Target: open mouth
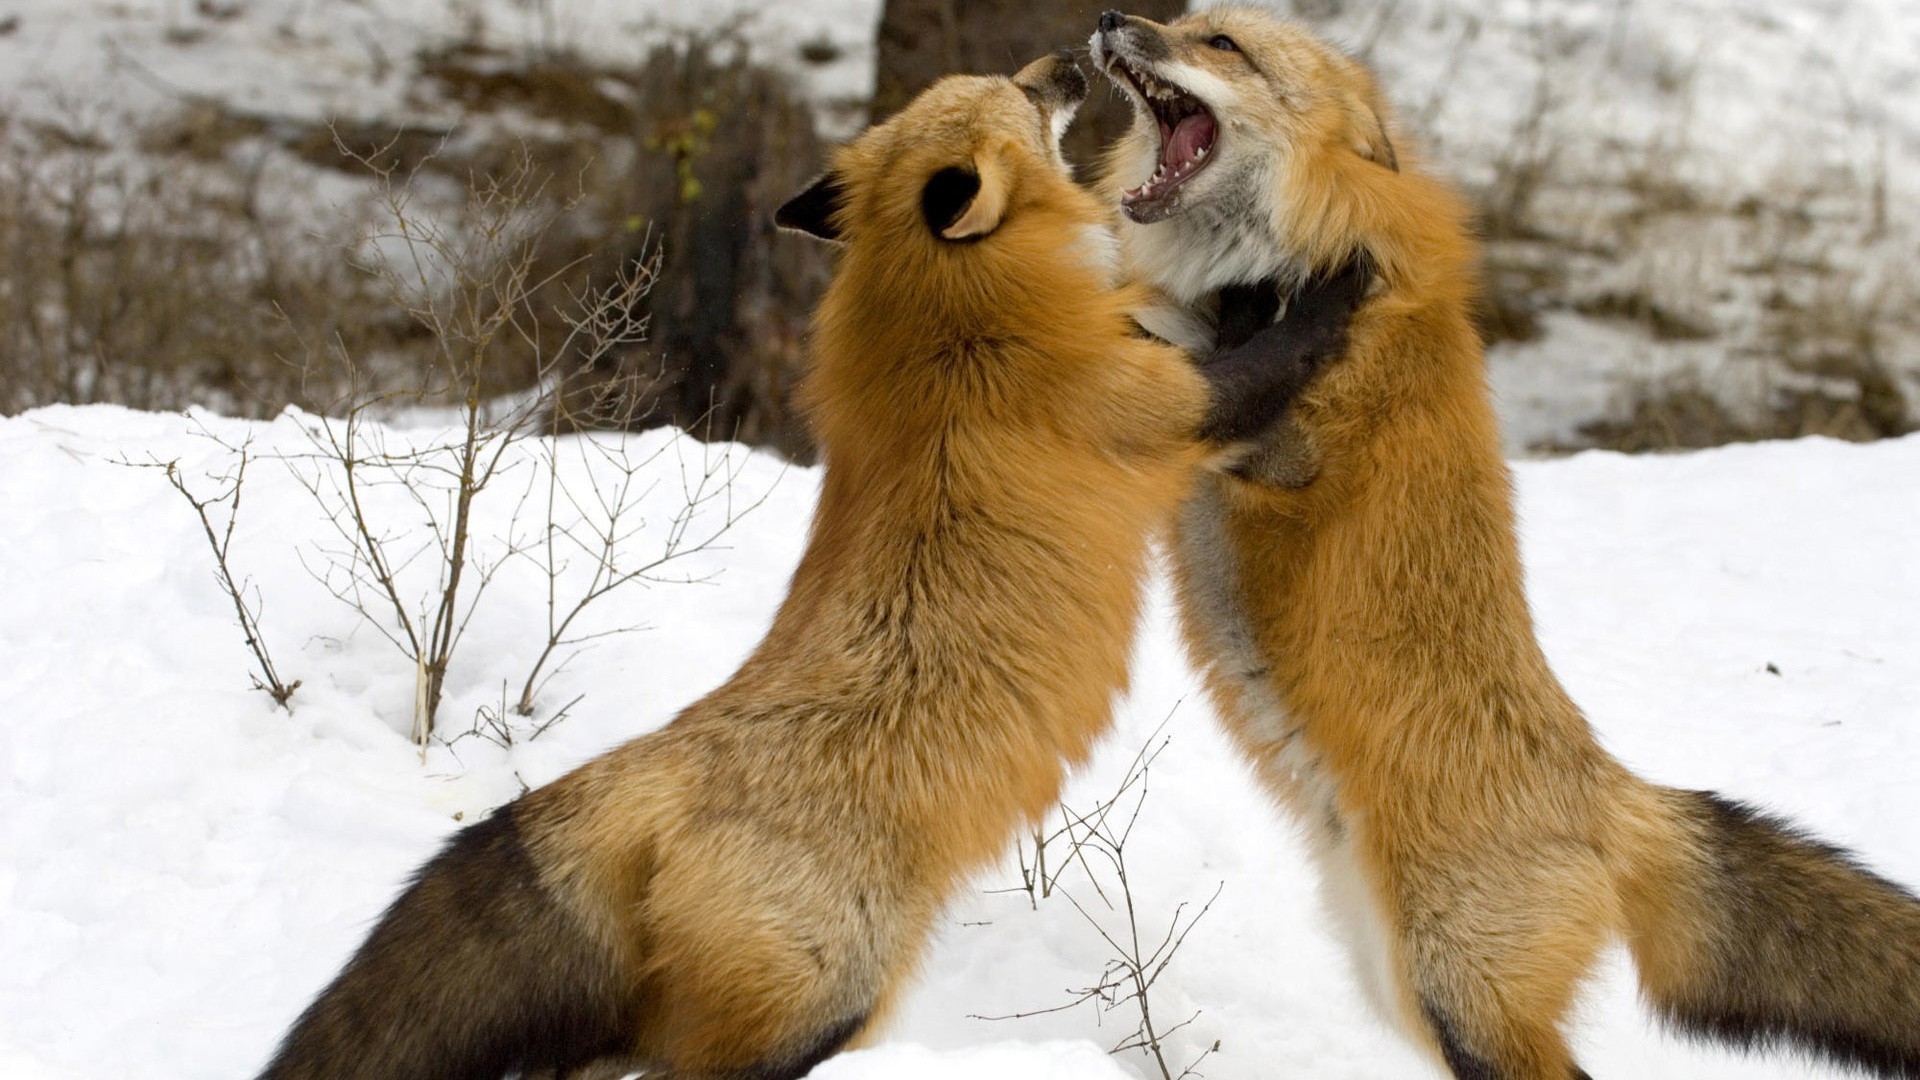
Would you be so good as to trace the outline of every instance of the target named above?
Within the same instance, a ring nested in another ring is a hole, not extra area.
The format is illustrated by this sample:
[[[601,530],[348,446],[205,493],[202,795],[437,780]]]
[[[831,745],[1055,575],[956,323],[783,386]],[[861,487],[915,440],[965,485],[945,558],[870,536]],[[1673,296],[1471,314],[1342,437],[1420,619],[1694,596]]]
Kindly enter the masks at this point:
[[[1154,173],[1139,185],[1122,193],[1122,207],[1137,220],[1163,218],[1173,192],[1207,165],[1217,134],[1217,120],[1199,99],[1182,88],[1128,63],[1124,58],[1113,56],[1106,67],[1108,75],[1132,91],[1139,105],[1157,121],[1161,144],[1159,159]]]

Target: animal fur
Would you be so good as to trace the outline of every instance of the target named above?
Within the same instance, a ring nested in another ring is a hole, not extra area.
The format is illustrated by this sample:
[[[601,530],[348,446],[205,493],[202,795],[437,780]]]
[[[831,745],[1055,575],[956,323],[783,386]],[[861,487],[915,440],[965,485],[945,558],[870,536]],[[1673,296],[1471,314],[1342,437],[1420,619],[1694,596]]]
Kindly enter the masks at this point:
[[[1177,349],[1137,336],[1130,314],[1143,294],[1111,286],[1101,204],[1069,181],[1055,143],[1086,85],[1071,63],[1054,57],[1009,78],[951,77],[839,152],[828,175],[780,210],[781,222],[844,242],[844,256],[820,310],[804,393],[827,465],[809,543],[769,634],[734,677],[669,723],[532,792],[457,835],[382,917],[360,950],[291,1029],[263,1080],[494,1080],[512,1072],[565,1075],[601,1059],[627,1060],[656,1077],[768,1080],[797,1077],[874,1027],[911,975],[936,914],[958,885],[1055,801],[1063,777],[1107,727],[1133,632],[1151,532],[1165,524],[1200,466],[1271,419],[1236,408],[1245,396],[1280,410],[1340,341],[1353,298],[1322,291],[1321,323],[1258,340],[1200,370]]]
[[[1644,998],[1677,1031],[1742,1048],[1801,1050],[1891,1077],[1920,1077],[1920,906],[1910,894],[1786,823],[1712,794],[1657,787],[1634,776],[1602,749],[1538,648],[1524,592],[1509,481],[1471,312],[1479,260],[1463,203],[1391,138],[1381,95],[1365,68],[1296,27],[1259,11],[1219,8],[1164,25],[1108,12],[1094,38],[1094,58],[1135,100],[1136,126],[1112,151],[1105,190],[1123,206],[1122,262],[1173,300],[1156,321],[1200,344],[1235,320],[1215,296],[1224,287],[1279,282],[1361,257],[1377,270],[1375,290],[1353,319],[1348,354],[1305,394],[1274,438],[1279,476],[1207,477],[1183,511],[1173,549],[1185,634],[1235,742],[1266,786],[1307,828],[1338,920],[1382,1006],[1461,1080],[1563,1080],[1580,1075],[1561,1032],[1568,1008],[1602,945],[1623,938],[1634,956]],[[1171,138],[1197,104],[1210,112],[1214,140],[1198,158],[1204,124]]]

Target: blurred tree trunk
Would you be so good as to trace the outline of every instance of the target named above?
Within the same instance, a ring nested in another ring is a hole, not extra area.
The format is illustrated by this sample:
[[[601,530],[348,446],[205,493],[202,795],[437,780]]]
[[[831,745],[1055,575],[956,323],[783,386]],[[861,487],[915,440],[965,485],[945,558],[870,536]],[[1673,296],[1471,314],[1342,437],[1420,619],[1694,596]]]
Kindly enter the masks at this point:
[[[871,114],[876,121],[891,114],[937,78],[947,73],[1010,74],[1031,60],[1063,46],[1074,49],[1084,63],[1086,46],[1102,10],[1112,7],[1161,22],[1176,17],[1188,7],[1183,0],[1127,0],[1123,3],[1070,0],[886,0],[878,32],[876,85]],[[1097,161],[1099,150],[1126,128],[1129,110],[1125,101],[1104,86],[1104,78],[1088,70],[1094,90],[1065,143],[1066,155],[1087,175],[1086,166]]]

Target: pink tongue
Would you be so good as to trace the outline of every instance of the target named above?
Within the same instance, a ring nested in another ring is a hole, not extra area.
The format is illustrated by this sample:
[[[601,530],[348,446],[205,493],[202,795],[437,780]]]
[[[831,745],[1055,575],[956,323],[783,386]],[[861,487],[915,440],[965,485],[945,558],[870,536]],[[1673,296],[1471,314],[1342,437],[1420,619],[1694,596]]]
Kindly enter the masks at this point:
[[[1167,138],[1163,152],[1163,162],[1170,167],[1178,167],[1194,160],[1199,150],[1209,148],[1214,140],[1216,132],[1215,122],[1211,115],[1203,110],[1183,118]]]

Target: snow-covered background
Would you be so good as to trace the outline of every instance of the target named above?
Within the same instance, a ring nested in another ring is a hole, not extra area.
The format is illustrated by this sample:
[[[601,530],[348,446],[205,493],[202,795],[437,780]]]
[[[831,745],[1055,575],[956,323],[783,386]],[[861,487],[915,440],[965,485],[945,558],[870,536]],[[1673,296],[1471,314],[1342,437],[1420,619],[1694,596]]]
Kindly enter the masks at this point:
[[[741,448],[703,448],[664,431],[620,440],[658,478],[626,557],[645,559],[679,508],[680,483],[721,459],[735,469],[736,506],[766,500],[676,573],[709,581],[627,589],[596,606],[590,631],[636,627],[572,656],[508,746],[462,734],[518,691],[546,620],[545,580],[525,559],[504,560],[450,672],[441,741],[421,759],[406,739],[416,682],[411,664],[310,576],[336,539],[278,454],[310,450],[301,414],[258,424],[96,407],[39,409],[0,425],[0,1080],[249,1076],[294,1015],[337,968],[407,873],[463,821],[666,719],[727,676],[764,629],[802,542],[818,475]],[[1651,396],[1702,391],[1730,413],[1764,416],[1794,394],[1886,407],[1860,358],[1885,371],[1910,418],[1920,397],[1920,300],[1910,266],[1920,239],[1920,8],[1903,0],[1378,0],[1296,0],[1286,5],[1372,61],[1429,164],[1466,184],[1488,210],[1493,267],[1518,329],[1489,356],[1513,449],[1580,443],[1585,425],[1625,417]],[[1655,780],[1720,790],[1793,815],[1898,880],[1920,885],[1920,569],[1920,436],[1859,447],[1814,439],[1649,459],[1597,454],[1517,465],[1533,600],[1549,655],[1612,751]],[[262,121],[267,132],[193,161],[191,170],[255,167],[265,215],[297,236],[361,194],[358,183],[272,142],[274,124],[448,127],[477,119],[415,78],[422,52],[460,43],[630,65],[674,29],[731,27],[808,96],[830,136],[854,129],[871,88],[878,0],[110,0],[0,0],[0,136],[166,176],[178,158],[150,154],[153,131],[188,132],[204,113]],[[1166,739],[1128,856],[1140,909],[1158,926],[1221,891],[1155,989],[1155,1008],[1176,1069],[1219,1041],[1199,1069],[1212,1078],[1434,1076],[1367,1012],[1323,922],[1299,846],[1227,750],[1172,638],[1165,596],[1157,591],[1113,737],[1066,798],[1082,809],[1105,797],[1157,730]],[[1099,978],[1111,952],[1064,896],[1029,903],[1010,860],[957,903],[884,1045],[825,1064],[821,1077],[1147,1077],[1144,1058],[1104,1053],[1133,1030],[1128,1013],[1083,1006],[1011,1021],[973,1019],[1048,1009]],[[289,715],[249,687],[249,658],[191,512],[158,472],[121,463],[176,460],[203,491],[231,459],[208,435],[256,442],[233,559],[264,601],[263,629],[284,675],[303,680]],[[1669,1041],[1644,1022],[1616,957],[1581,1009],[1581,1060],[1598,1077],[1778,1078],[1833,1075],[1793,1061],[1745,1061]],[[483,501],[476,537],[498,561],[532,460]],[[1086,879],[1069,870],[1062,887],[1104,918]],[[566,719],[529,741],[531,727],[577,697]],[[432,439],[416,417],[393,440]]]
[[[333,534],[279,454],[305,454],[312,419],[293,413],[265,423],[59,406],[0,421],[0,702],[0,1075],[12,1080],[245,1077],[356,944],[405,876],[464,820],[669,717],[731,672],[766,626],[802,543],[819,475],[740,448],[705,448],[663,432],[629,438],[657,481],[625,557],[646,558],[681,500],[681,479],[725,456],[740,505],[763,501],[681,571],[709,581],[635,589],[607,600],[593,629],[646,625],[580,652],[541,695],[546,713],[582,694],[567,720],[510,748],[468,737],[417,755],[407,737],[415,677],[411,665],[311,578]],[[1898,880],[1920,884],[1920,568],[1920,436],[1860,446],[1815,439],[1648,458],[1598,453],[1516,465],[1531,593],[1548,654],[1612,752],[1658,781],[1715,789],[1791,814]],[[1221,889],[1153,993],[1162,1025],[1198,1015],[1167,1042],[1175,1067],[1220,1041],[1200,1069],[1213,1080],[1436,1076],[1368,1013],[1326,928],[1299,846],[1226,748],[1173,638],[1165,596],[1157,591],[1115,731],[1065,801],[1086,808],[1112,792],[1131,758],[1166,724],[1128,860],[1144,925],[1157,927]],[[1124,1009],[1102,1016],[1091,1005],[1022,1020],[973,1020],[1051,1007],[1098,978],[1110,950],[1061,894],[1029,904],[1011,860],[958,900],[883,1045],[829,1062],[816,1075],[837,1080],[891,1077],[1107,1078],[1152,1076],[1141,1056],[1103,1053],[1133,1029]],[[254,446],[232,558],[264,600],[263,630],[284,676],[303,680],[289,715],[249,686],[249,658],[193,514],[158,472],[121,463],[174,460],[201,491],[232,459],[209,435]],[[1596,1076],[1795,1079],[1833,1075],[1790,1060],[1746,1061],[1666,1040],[1640,1016],[1616,961],[1579,1011],[1581,1059]],[[518,559],[498,572],[451,670],[441,734],[451,740],[525,674],[545,620],[545,576]],[[533,470],[529,459],[482,500],[474,534],[483,556],[498,558]],[[1082,875],[1069,870],[1061,887],[1106,918]],[[433,434],[407,427],[387,432],[395,447]]]
[[[183,96],[216,99],[258,112],[319,120],[416,119],[436,105],[407,99],[408,74],[422,49],[469,38],[497,45],[579,53],[598,61],[635,61],[662,35],[678,29],[736,28],[774,61],[808,77],[807,88],[823,102],[863,102],[871,92],[877,0],[822,0],[772,5],[739,0],[78,0],[11,0],[1,17],[16,16],[18,27],[0,38],[0,87],[30,116],[57,120],[78,101],[135,111],[173,109]],[[802,43],[831,41],[842,54],[831,63],[801,63],[798,54]]]
[[[1645,427],[1656,445],[1757,433],[1901,431],[1920,421],[1920,290],[1910,269],[1920,236],[1920,7],[1903,0],[1499,0],[1285,0],[1274,7],[1307,20],[1372,63],[1429,163],[1469,188],[1485,214],[1502,336],[1490,357],[1514,449],[1585,445],[1598,423]],[[367,130],[516,127],[553,133],[497,102],[479,106],[418,75],[426,51],[462,44],[488,50],[482,65],[513,66],[516,57],[564,55],[592,65],[638,65],[650,45],[679,30],[730,27],[814,103],[829,137],[858,126],[871,88],[880,0],[813,0],[775,5],[721,0],[14,0],[0,9],[0,111],[16,136],[66,130],[51,143],[140,137],[149,145],[225,123],[231,169],[258,169],[284,202],[317,211],[355,196],[339,173],[274,144],[276,128],[338,121]],[[313,228],[312,217],[272,204],[255,213],[287,216],[286,229]]]

